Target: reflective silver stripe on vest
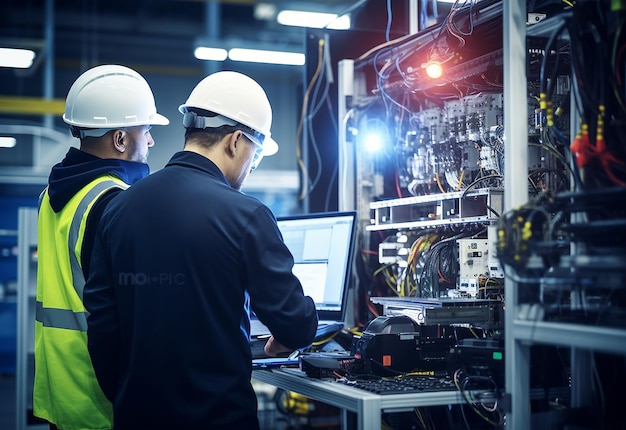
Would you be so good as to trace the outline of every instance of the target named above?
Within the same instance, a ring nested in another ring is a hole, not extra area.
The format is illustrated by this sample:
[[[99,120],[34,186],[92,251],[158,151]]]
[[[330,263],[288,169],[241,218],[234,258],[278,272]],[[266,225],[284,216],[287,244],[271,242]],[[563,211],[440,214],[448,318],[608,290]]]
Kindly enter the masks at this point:
[[[87,312],[76,312],[66,309],[44,308],[42,302],[38,301],[36,303],[36,320],[42,323],[44,327],[50,327],[73,330],[87,332]]]
[[[109,180],[96,184],[83,198],[76,209],[69,232],[69,237],[68,241],[69,249],[70,265],[72,273],[73,283],[74,288],[81,301],[83,300],[83,293],[85,281],[81,265],[76,255],[75,250],[78,240],[82,220],[89,206],[100,193],[112,188],[122,188],[122,184]]]
[[[77,245],[81,222],[91,202],[101,193],[109,189],[116,188],[125,189],[129,187],[111,180],[107,180],[97,184],[83,197],[76,210],[71,223],[68,242],[69,248],[70,265],[72,273],[73,282],[73,286],[81,301],[83,300],[83,293],[85,281],[81,266],[75,253],[76,244]],[[86,320],[88,313],[87,311],[75,312],[69,309],[45,308],[42,302],[36,301],[36,320],[42,323],[46,327],[51,327],[81,331],[87,331],[87,322]]]

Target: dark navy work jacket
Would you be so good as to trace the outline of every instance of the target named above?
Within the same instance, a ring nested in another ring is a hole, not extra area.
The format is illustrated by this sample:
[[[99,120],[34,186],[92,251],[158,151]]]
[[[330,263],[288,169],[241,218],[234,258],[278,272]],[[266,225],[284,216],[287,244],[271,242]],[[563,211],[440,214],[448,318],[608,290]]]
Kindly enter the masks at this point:
[[[105,211],[96,237],[91,263],[91,272],[85,287],[84,300],[88,313],[88,343],[96,374],[105,394],[114,402],[114,429],[239,429],[258,428],[256,397],[251,385],[251,355],[249,341],[248,297],[253,310],[283,345],[294,349],[309,346],[315,335],[317,316],[312,298],[303,295],[301,284],[292,273],[293,257],[283,242],[272,211],[258,200],[231,188],[215,164],[199,154],[185,151],[175,154],[165,168],[140,181],[113,199]]]

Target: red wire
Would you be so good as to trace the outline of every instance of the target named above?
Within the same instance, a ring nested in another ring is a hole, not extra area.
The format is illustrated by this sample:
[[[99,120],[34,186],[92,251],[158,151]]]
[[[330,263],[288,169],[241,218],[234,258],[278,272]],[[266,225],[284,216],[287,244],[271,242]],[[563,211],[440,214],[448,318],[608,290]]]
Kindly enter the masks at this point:
[[[441,272],[440,268],[438,268],[437,271],[440,278],[444,280],[444,281],[448,283],[452,283],[452,281],[445,277]]]

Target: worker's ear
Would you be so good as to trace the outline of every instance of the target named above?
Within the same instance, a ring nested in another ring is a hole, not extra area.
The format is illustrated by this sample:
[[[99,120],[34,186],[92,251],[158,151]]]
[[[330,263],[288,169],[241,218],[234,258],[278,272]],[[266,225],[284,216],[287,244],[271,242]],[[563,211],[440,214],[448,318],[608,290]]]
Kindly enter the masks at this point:
[[[236,152],[240,145],[239,146],[241,135],[242,137],[242,133],[240,130],[236,130],[236,131],[229,135],[228,138],[228,147],[229,155],[233,158],[236,154]]]
[[[112,136],[113,140],[113,144],[116,150],[121,153],[124,153],[126,148],[125,147],[125,143],[126,135],[124,130],[114,130]]]

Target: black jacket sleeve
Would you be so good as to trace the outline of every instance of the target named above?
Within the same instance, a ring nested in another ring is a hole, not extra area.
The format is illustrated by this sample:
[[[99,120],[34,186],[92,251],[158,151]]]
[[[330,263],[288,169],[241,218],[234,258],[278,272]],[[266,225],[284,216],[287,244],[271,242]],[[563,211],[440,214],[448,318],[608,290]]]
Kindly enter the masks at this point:
[[[257,316],[269,329],[278,342],[292,350],[309,346],[314,339],[318,322],[316,309],[312,298],[304,295],[301,284],[292,271],[294,259],[284,242],[273,215],[268,208],[262,207],[256,210],[245,237],[244,250],[246,257],[244,262],[248,284],[251,306]]]
[[[116,317],[115,304],[115,298],[113,282],[110,278],[110,263],[106,256],[101,235],[102,223],[96,235],[90,262],[91,269],[84,288],[83,302],[89,313],[87,319],[88,329],[87,333],[88,341],[88,349],[98,381],[104,393],[109,400],[113,402],[116,392],[119,379],[119,352],[120,348],[119,325]]]

